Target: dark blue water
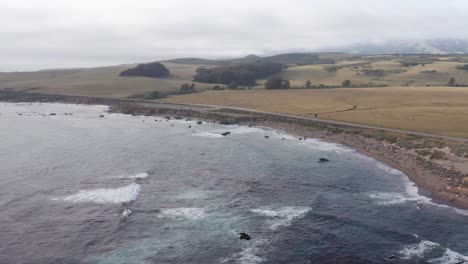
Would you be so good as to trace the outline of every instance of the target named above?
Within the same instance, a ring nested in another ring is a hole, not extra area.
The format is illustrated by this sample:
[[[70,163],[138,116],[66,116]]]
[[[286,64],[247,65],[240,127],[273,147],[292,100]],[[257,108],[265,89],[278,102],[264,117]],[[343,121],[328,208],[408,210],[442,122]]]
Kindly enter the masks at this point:
[[[417,189],[402,173],[344,147],[312,139],[302,141],[274,130],[209,124],[197,125],[193,122],[167,121],[152,117],[136,117],[114,114],[99,118],[106,107],[41,104],[0,104],[0,235],[0,263],[88,263],[92,264],[147,263],[386,263],[389,256],[395,256],[393,263],[460,263],[468,260],[468,212],[432,203],[430,199],[419,194]],[[253,236],[251,241],[239,240],[238,233],[244,231]],[[331,160],[327,163],[317,162],[322,156]],[[219,134],[226,131],[233,133],[225,138]]]

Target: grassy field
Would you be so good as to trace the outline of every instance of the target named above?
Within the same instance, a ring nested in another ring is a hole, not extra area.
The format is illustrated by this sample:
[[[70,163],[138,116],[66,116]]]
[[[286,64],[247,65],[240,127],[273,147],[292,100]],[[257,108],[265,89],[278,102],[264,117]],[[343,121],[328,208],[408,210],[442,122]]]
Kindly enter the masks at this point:
[[[277,75],[289,80],[292,88],[304,88],[304,83],[309,79],[314,86],[340,86],[344,80],[351,80],[352,86],[361,87],[389,86],[385,88],[303,89],[291,89],[287,91],[265,91],[263,87],[266,80],[257,80],[257,85],[252,90],[234,91],[210,91],[215,84],[195,83],[196,89],[202,93],[169,97],[167,101],[237,106],[262,110],[306,116],[317,115],[322,118],[447,135],[453,136],[468,137],[468,88],[450,88],[446,87],[450,78],[454,77],[459,86],[468,85],[468,71],[458,69],[468,63],[468,55],[446,55],[442,56],[422,55],[384,55],[366,56],[329,53],[320,55],[320,59],[332,59],[333,64],[301,65],[290,63],[287,68]],[[157,91],[167,94],[177,93],[182,83],[191,83],[196,70],[203,65],[163,62],[172,75],[167,78],[119,77],[120,72],[136,65],[125,65],[86,69],[52,70],[33,72],[0,73],[0,89],[29,90],[37,92],[121,98]],[[259,59],[258,58],[245,57],[234,61],[240,63]],[[185,63],[189,61],[214,63],[208,60],[180,59]],[[285,58],[291,62],[298,58],[297,57]]]
[[[150,92],[156,90],[163,92],[174,92],[178,90],[183,83],[191,83],[191,81],[196,69],[201,65],[188,65],[169,63],[164,64],[171,72],[171,76],[167,78],[125,77],[118,76],[120,72],[136,65],[127,65],[97,68],[68,70],[52,70],[36,72],[12,73],[0,73],[0,89],[5,88],[12,88],[18,90],[23,90],[32,89],[38,92],[80,95],[124,98],[134,94],[138,94]],[[205,90],[214,86],[213,84],[195,83],[198,90]]]
[[[468,56],[463,55],[431,56],[420,56],[412,55],[398,56],[390,55],[368,56],[337,54],[320,54],[321,59],[334,59],[334,64],[297,65],[289,64],[287,69],[277,75],[290,80],[292,88],[303,88],[306,81],[310,80],[313,85],[338,86],[345,80],[350,80],[353,86],[359,87],[394,86],[422,87],[431,86],[447,86],[449,79],[454,77],[457,84],[468,85],[468,72],[457,68],[468,63]],[[125,65],[97,68],[62,70],[51,70],[35,72],[0,73],[0,89],[9,88],[20,90],[33,89],[38,92],[125,98],[133,94],[142,94],[157,90],[164,93],[176,93],[182,83],[191,83],[197,68],[204,66],[199,64],[185,64],[169,62],[164,62],[165,66],[171,71],[171,76],[166,78],[123,77],[117,76],[120,72],[136,65]],[[214,84],[195,83],[197,90],[202,91],[213,88]],[[263,89],[266,79],[257,81],[257,85],[253,89]],[[234,60],[239,63],[253,60],[250,58]],[[187,60],[203,62],[205,60]]]
[[[468,88],[430,87],[390,87],[386,88],[350,88],[303,90],[288,90],[268,91],[264,90],[230,91],[211,91],[195,94],[172,97],[164,100],[171,102],[222,105],[248,108],[266,111],[313,117],[317,114],[321,118],[393,128],[397,128],[460,137],[468,137]]]

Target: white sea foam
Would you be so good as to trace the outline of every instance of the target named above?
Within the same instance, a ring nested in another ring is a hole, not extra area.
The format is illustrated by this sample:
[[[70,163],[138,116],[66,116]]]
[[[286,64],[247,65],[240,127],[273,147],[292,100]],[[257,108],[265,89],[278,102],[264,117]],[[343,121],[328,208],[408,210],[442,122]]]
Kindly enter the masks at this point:
[[[417,257],[418,258],[423,258],[425,254],[440,246],[438,243],[433,242],[425,240],[423,240],[418,244],[412,245],[407,247],[400,251],[399,252],[403,257],[405,259],[409,259]]]
[[[77,193],[76,194],[64,197],[63,200],[67,202],[81,203],[88,202],[104,204],[107,203],[121,203],[130,202],[136,200],[141,190],[141,185],[134,183],[126,186],[113,189],[106,189],[104,188],[92,190],[82,190]]]
[[[271,242],[266,239],[256,239],[251,241],[247,242],[247,246],[243,248],[241,252],[235,254],[222,260],[221,263],[229,263],[250,264],[256,264],[265,262],[266,258],[261,256],[265,250],[264,248]]]
[[[224,136],[220,134],[207,132],[201,131],[197,131],[197,132],[190,135],[200,137],[215,138],[223,138]]]
[[[403,175],[403,172],[400,171],[396,169],[390,167],[383,163],[379,162],[378,162],[376,166],[380,169],[388,173],[393,174],[399,174]]]
[[[356,152],[352,149],[351,149],[339,144],[327,142],[318,139],[312,138],[311,138],[301,142],[312,148],[316,150],[334,152],[338,153],[347,152]]]
[[[265,130],[260,128],[243,126],[226,126],[226,129],[222,130],[217,130],[212,132],[218,133],[229,132],[232,134],[241,134],[260,133],[264,133],[267,131]]]
[[[159,218],[183,218],[195,220],[201,219],[205,217],[205,213],[203,209],[201,208],[188,208],[183,207],[179,208],[171,208],[161,209],[161,211],[158,215]]]
[[[457,252],[450,250],[452,249],[447,248],[444,253],[442,257],[434,259],[429,261],[430,263],[447,264],[453,264],[464,263],[468,262],[468,256],[465,256]]]
[[[420,259],[424,258],[426,254],[431,253],[435,250],[444,250],[443,256],[436,258],[429,260],[429,263],[448,264],[463,263],[463,261],[468,261],[468,256],[465,256],[448,248],[443,248],[440,244],[427,240],[423,240],[418,244],[411,245],[398,252],[402,255],[402,259],[411,259],[416,258]]]
[[[291,225],[292,221],[303,217],[312,209],[309,207],[302,207],[286,206],[288,207],[283,207],[275,209],[268,208],[252,209],[251,212],[265,216],[269,218],[268,222],[270,223],[270,228],[274,230],[281,226],[287,226]]]
[[[129,217],[132,213],[132,211],[130,209],[126,208],[124,208],[121,213],[120,218],[123,220]]]
[[[369,197],[376,200],[376,204],[383,205],[387,205],[402,204],[408,202],[417,202],[418,209],[420,209],[419,204],[425,204],[441,208],[452,210],[460,215],[468,216],[468,210],[464,210],[452,207],[448,205],[434,203],[430,197],[424,196],[419,194],[418,188],[415,183],[411,182],[407,176],[401,172],[397,170],[393,169],[390,173],[401,175],[401,178],[405,187],[405,193],[389,192],[374,192],[368,193]],[[389,167],[383,164],[379,163],[378,167],[387,171]]]
[[[401,193],[393,192],[370,192],[372,193],[368,193],[368,196],[373,199],[374,199],[376,204],[381,205],[389,205],[402,204],[408,202],[418,202],[424,200],[419,197],[414,197],[406,195]]]
[[[142,179],[147,178],[150,176],[146,173],[139,173],[139,174],[128,176],[128,178],[133,179]]]

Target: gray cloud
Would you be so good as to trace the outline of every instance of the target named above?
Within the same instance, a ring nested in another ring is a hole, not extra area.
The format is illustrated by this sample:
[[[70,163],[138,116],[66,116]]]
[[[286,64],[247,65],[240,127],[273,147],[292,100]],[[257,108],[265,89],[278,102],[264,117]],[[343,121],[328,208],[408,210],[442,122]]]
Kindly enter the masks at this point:
[[[199,56],[212,58],[240,56],[252,53],[261,54],[273,51],[310,50],[325,49],[360,42],[375,42],[396,39],[467,38],[468,28],[464,27],[468,6],[466,0],[326,0],[282,0],[209,0],[187,1],[136,0],[132,1],[112,0],[71,0],[67,1],[53,0],[0,0],[0,40],[0,71],[15,70],[31,70],[45,68],[82,66],[97,66],[163,59],[185,56]]]

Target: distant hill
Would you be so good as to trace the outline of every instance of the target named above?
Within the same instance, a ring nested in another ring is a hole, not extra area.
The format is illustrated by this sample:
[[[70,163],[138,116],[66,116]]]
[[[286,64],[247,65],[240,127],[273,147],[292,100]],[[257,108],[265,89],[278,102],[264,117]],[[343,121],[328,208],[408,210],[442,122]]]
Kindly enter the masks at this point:
[[[138,66],[123,71],[118,75],[123,76],[129,76],[150,77],[158,78],[163,77],[167,77],[170,75],[170,71],[162,64],[158,62],[152,62],[154,63],[139,64]]]
[[[378,54],[451,54],[468,54],[468,41],[459,39],[435,39],[431,40],[409,41],[410,40],[389,41],[377,44],[369,43],[362,43],[336,48],[333,51],[355,54],[363,54],[367,55]]]
[[[264,57],[253,55],[249,55],[245,57],[236,59],[214,60],[205,59],[197,58],[183,58],[165,61],[170,63],[189,64],[193,64],[215,66],[221,66],[237,64],[246,63],[264,62],[277,63],[287,64],[304,65],[327,64],[331,64],[335,63],[335,59],[322,57],[321,54],[311,53],[289,53],[277,55]]]

